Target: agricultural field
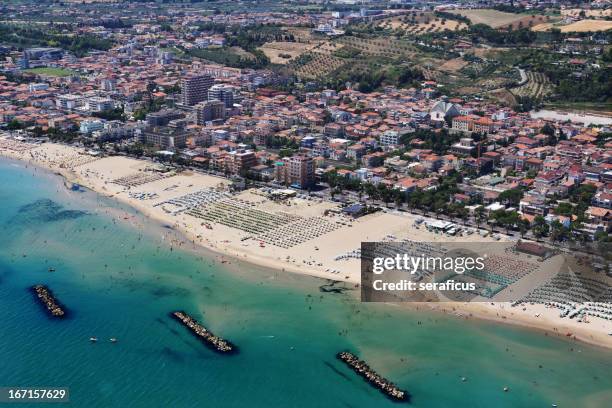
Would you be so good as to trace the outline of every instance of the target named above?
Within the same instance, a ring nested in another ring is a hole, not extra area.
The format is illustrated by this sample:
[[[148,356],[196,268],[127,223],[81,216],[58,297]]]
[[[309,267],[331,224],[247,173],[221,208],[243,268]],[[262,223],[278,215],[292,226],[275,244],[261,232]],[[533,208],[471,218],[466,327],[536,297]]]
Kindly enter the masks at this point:
[[[603,10],[599,9],[595,10],[586,10],[577,8],[575,9],[567,9],[561,10],[561,15],[566,16],[579,17],[583,12],[585,17],[603,18],[601,17],[612,17],[612,9],[607,9]]]
[[[425,79],[429,81],[440,81],[442,77],[440,72],[431,66],[427,64],[421,65],[421,69]]]
[[[349,36],[342,36],[335,43],[357,50],[362,54],[369,56],[395,58],[400,57],[414,56],[415,52],[415,48],[411,45],[402,41],[387,37],[383,38],[367,38],[367,39]]]
[[[407,34],[416,35],[434,32],[440,32],[446,30],[454,31],[466,29],[467,25],[461,22],[446,19],[435,16],[433,13],[419,12],[413,12],[405,15],[396,16],[385,19],[379,21],[378,26],[384,29],[397,30],[402,30]]]
[[[321,40],[317,41],[312,41],[308,43],[301,43],[309,48],[289,60],[286,64],[298,77],[306,79],[313,79],[320,78],[325,76],[346,64],[349,60],[342,58],[335,54],[344,48],[344,44],[331,41],[325,41]]]
[[[41,67],[37,68],[34,68],[23,70],[24,73],[30,73],[38,75],[43,75],[55,77],[66,77],[75,74],[75,72],[71,70],[63,68],[57,67]]]
[[[385,37],[362,38],[351,36],[344,36],[326,41],[320,41],[299,56],[292,59],[287,65],[299,77],[306,79],[324,78],[344,67],[352,67],[361,66],[364,70],[373,69],[381,69],[386,65],[402,60],[409,60],[416,63],[415,58],[419,55],[419,51],[412,45],[404,41],[393,38]]]
[[[489,96],[497,100],[502,100],[510,106],[515,98],[508,92],[503,92],[507,87],[517,83],[519,79],[518,71],[506,65],[490,60],[485,60],[456,58],[431,65],[425,76],[444,84],[451,93],[462,95],[470,95]],[[490,94],[497,91],[495,95]]]
[[[460,70],[460,72],[472,79],[476,80],[488,77],[494,73],[499,65],[499,64],[494,61],[480,60],[476,60],[464,65]]]
[[[459,72],[473,85],[479,89],[478,93],[505,87],[516,82],[516,71],[498,63],[493,61],[480,61],[476,62],[472,62],[462,68]]]
[[[260,63],[255,54],[249,52],[237,46],[231,47],[218,47],[198,48],[194,48],[186,51],[187,55],[198,58],[233,67],[253,67]]]
[[[502,47],[473,47],[465,51],[477,57],[481,58],[492,59],[498,59],[499,55],[507,52],[512,51],[511,49]]]
[[[579,32],[602,31],[606,31],[612,29],[612,21],[602,20],[586,19],[567,25],[560,27],[561,32]]]
[[[330,54],[338,51],[345,47],[344,46],[344,45],[338,42],[326,41],[322,41],[318,43],[311,49],[314,51],[326,54]]]
[[[536,15],[535,18],[529,15],[503,12],[491,9],[473,9],[469,10],[459,10],[453,11],[454,14],[458,14],[467,18],[474,24],[485,24],[493,28],[500,28],[507,27],[511,25],[518,25],[519,22],[523,21],[523,26],[528,27],[530,21],[534,20],[533,24],[535,24],[539,17],[545,18],[545,16],[540,16]]]
[[[454,61],[449,65],[444,66],[441,60],[437,65],[433,59],[425,62],[419,62],[417,65],[423,73],[425,79],[432,80],[445,85],[448,90],[455,94],[466,95],[474,95],[486,93],[491,90],[503,88],[508,84],[515,81],[504,72],[504,67],[497,67],[493,65],[476,63],[469,63],[466,61]]]
[[[310,79],[320,78],[338,69],[347,63],[347,61],[343,59],[327,53],[317,52],[316,51],[304,54],[291,63],[291,66],[296,75],[301,78]]]
[[[274,41],[266,43],[258,48],[260,50],[270,59],[271,63],[278,64],[286,64],[308,51],[319,45],[317,43],[313,43],[285,42]]]
[[[456,31],[467,29],[467,25],[463,23],[453,20],[447,20],[442,19],[438,20],[433,20],[428,23],[422,23],[406,28],[405,33],[413,35],[417,35],[429,33],[433,33],[445,31],[445,30]]]
[[[551,29],[556,27],[554,23],[542,23],[544,24],[539,24],[532,27],[531,26],[531,31],[538,32],[550,31]]]
[[[565,25],[549,23],[540,24],[532,27],[532,31],[542,32],[543,31],[548,31],[554,28],[558,28],[562,33],[581,32],[585,32],[606,31],[612,29],[612,21],[606,20],[586,19]]]
[[[500,103],[506,106],[515,106],[517,103],[516,97],[509,90],[505,88],[498,88],[487,93],[487,96]]]
[[[320,33],[313,32],[312,28],[304,27],[284,26],[280,29],[284,34],[293,36],[293,39],[298,43],[316,44],[325,43],[329,43],[334,38]]]
[[[526,71],[526,82],[520,86],[510,90],[514,96],[524,97],[527,96],[537,100],[542,100],[543,97],[550,93],[552,89],[552,85],[548,79],[544,74],[541,73]]]
[[[550,16],[538,15],[528,15],[521,18],[508,24],[496,28],[503,30],[518,30],[518,29],[535,27],[535,26],[548,23],[552,21]]]
[[[448,60],[441,64],[438,69],[442,71],[451,72],[456,72],[460,70],[470,63],[469,62],[460,57]]]
[[[253,59],[255,58],[253,54],[247,51],[242,48],[237,46],[234,46],[229,48],[230,51],[236,55],[237,55],[242,58],[247,59]]]

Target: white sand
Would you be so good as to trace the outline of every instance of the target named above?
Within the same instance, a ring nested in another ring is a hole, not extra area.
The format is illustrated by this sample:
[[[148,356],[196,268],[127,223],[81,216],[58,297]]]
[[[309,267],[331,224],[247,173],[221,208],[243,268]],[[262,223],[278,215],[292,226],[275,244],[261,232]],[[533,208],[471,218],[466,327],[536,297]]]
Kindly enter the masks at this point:
[[[360,281],[360,261],[356,259],[335,261],[336,256],[360,248],[361,241],[381,241],[389,235],[424,242],[439,241],[482,242],[486,239],[477,234],[460,237],[452,237],[430,233],[424,227],[415,228],[413,215],[393,213],[377,213],[353,220],[338,215],[324,216],[324,212],[335,207],[333,203],[292,199],[285,203],[274,202],[250,191],[240,193],[236,198],[255,203],[255,208],[271,213],[286,213],[309,217],[320,217],[333,224],[339,221],[346,224],[324,235],[289,248],[282,248],[252,239],[241,241],[244,237],[252,235],[241,230],[216,223],[210,223],[184,213],[171,215],[155,204],[207,188],[223,188],[229,184],[227,180],[197,173],[184,173],[129,188],[112,182],[118,178],[136,174],[148,174],[145,170],[160,167],[150,162],[119,156],[95,159],[76,148],[48,143],[34,147],[0,138],[0,155],[22,160],[60,173],[69,180],[126,203],[162,223],[173,226],[184,234],[190,241],[217,252],[270,268],[342,281],[357,285]],[[449,313],[461,314],[463,318],[476,317],[537,328],[562,337],[571,332],[571,337],[602,346],[612,347],[612,322],[592,317],[589,323],[580,323],[574,320],[560,319],[558,309],[548,309],[543,306],[523,306],[512,308],[506,303],[455,303],[428,303],[431,308]],[[142,200],[130,197],[129,192],[157,193],[156,199]],[[207,222],[213,229],[205,227]]]

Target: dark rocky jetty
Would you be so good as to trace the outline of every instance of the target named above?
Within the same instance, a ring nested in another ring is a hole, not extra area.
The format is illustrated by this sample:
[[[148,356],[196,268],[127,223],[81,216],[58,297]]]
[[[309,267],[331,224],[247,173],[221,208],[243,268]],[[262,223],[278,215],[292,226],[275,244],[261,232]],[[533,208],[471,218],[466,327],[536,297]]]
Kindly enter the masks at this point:
[[[237,352],[237,348],[233,344],[226,340],[215,335],[200,324],[194,319],[186,313],[181,311],[177,311],[170,314],[172,317],[180,322],[189,329],[208,346],[219,353],[231,354]]]
[[[40,301],[42,303],[52,316],[60,318],[64,317],[66,313],[59,303],[55,298],[50,290],[46,286],[38,284],[32,287],[32,290]]]
[[[408,392],[399,389],[395,384],[381,376],[368,366],[366,362],[359,359],[356,356],[349,352],[344,351],[337,354],[336,357],[348,365],[352,370],[365,379],[372,385],[377,388],[393,401],[402,402],[408,402],[410,398]]]

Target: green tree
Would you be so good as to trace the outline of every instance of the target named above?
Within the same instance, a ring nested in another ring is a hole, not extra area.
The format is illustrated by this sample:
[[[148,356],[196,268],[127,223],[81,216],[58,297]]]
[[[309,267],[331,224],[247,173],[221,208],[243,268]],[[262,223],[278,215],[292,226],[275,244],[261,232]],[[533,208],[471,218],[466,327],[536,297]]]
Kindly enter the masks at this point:
[[[26,126],[23,123],[16,119],[12,119],[9,123],[8,121],[7,128],[9,130],[17,130],[22,129]]]
[[[573,212],[574,208],[571,203],[566,202],[562,202],[557,205],[557,206],[554,211],[555,214],[560,215],[567,216],[571,216]]]
[[[550,237],[553,242],[566,240],[568,236],[568,229],[561,224],[558,220],[554,220],[551,224],[551,226]]]
[[[532,228],[532,230],[535,236],[539,238],[548,235],[549,229],[549,227],[544,218],[540,215],[539,215],[534,218],[534,224]]]
[[[523,191],[518,188],[506,190],[499,194],[498,198],[503,204],[514,206],[518,206],[523,196]]]
[[[477,227],[478,228],[479,228],[481,223],[485,220],[485,208],[481,205],[475,209],[475,219]]]

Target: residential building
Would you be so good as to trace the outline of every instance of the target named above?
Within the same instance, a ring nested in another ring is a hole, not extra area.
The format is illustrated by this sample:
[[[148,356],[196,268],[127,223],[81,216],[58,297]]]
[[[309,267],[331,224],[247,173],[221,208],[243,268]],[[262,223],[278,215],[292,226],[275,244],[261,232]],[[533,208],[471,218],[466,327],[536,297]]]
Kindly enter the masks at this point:
[[[470,138],[461,138],[459,142],[451,146],[451,151],[461,155],[468,155],[466,156],[472,155],[472,153],[476,148],[474,141]]]
[[[395,146],[399,144],[399,133],[396,131],[390,130],[386,130],[380,137],[380,142],[382,146]]]
[[[185,147],[188,134],[183,129],[168,127],[157,127],[152,129],[147,129],[142,132],[140,136],[142,142],[155,145],[167,150]]]
[[[193,106],[200,102],[208,100],[208,91],[213,85],[214,81],[212,77],[208,75],[193,75],[181,78],[181,104],[188,106]]]
[[[104,122],[100,120],[85,120],[80,123],[79,132],[86,135],[91,135],[93,132],[104,129]]]
[[[296,155],[294,156],[285,158],[275,164],[275,180],[282,183],[304,189],[314,185],[314,162],[312,158],[304,155]]]
[[[112,110],[114,109],[114,103],[112,99],[108,98],[100,97],[99,96],[88,98],[85,104],[85,109],[91,112],[100,112]]]
[[[226,108],[232,108],[234,101],[234,89],[229,86],[221,84],[213,85],[208,91],[208,101],[212,101],[214,100],[223,102]]]
[[[468,116],[458,116],[452,119],[452,129],[457,131],[468,132],[472,131],[473,127],[473,120]]]
[[[230,152],[226,157],[226,169],[232,174],[245,175],[248,170],[253,167],[257,165],[257,159],[254,151],[242,149]]]
[[[198,125],[203,125],[211,121],[219,119],[223,119],[225,116],[225,106],[224,102],[216,100],[212,100],[210,101],[202,102],[196,105],[195,109],[196,111],[196,121]]]
[[[57,97],[56,102],[56,108],[63,110],[73,110],[83,105],[83,99],[80,95],[66,94],[65,95],[61,95]]]

